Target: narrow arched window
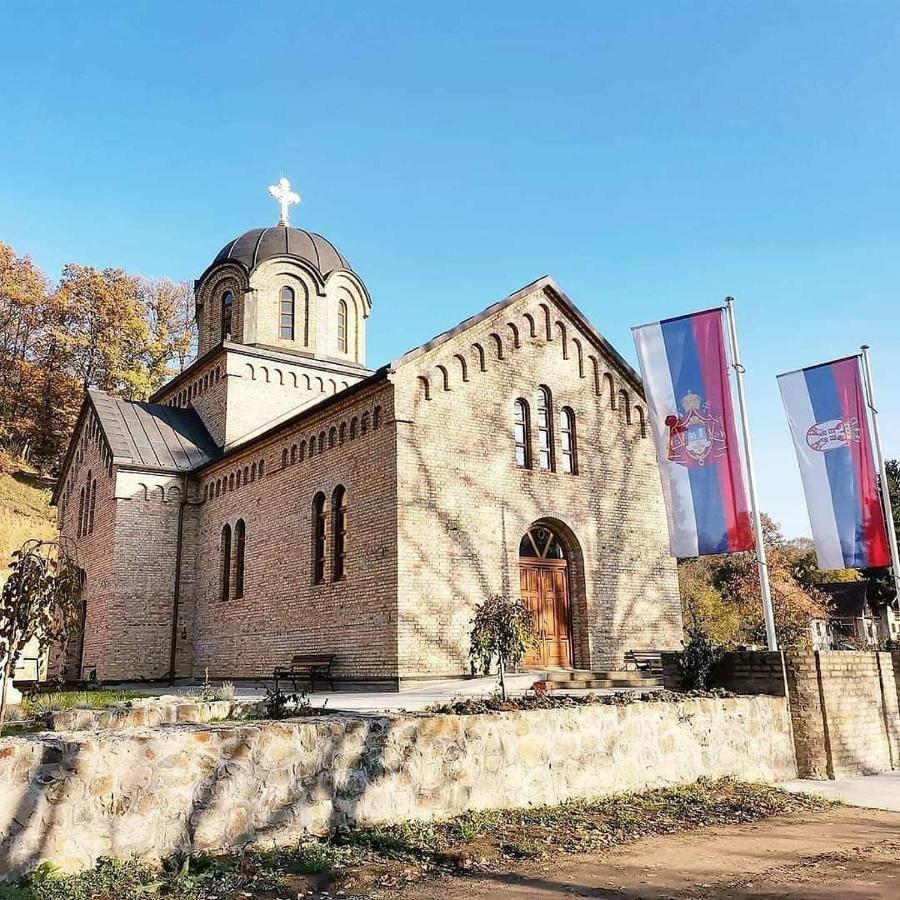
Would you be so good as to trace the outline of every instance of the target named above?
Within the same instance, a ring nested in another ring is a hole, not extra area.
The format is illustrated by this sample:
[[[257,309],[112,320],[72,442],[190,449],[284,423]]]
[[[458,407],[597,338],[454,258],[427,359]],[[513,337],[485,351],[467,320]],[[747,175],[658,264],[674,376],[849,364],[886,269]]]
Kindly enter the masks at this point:
[[[327,536],[327,519],[326,498],[322,492],[316,494],[313,501],[312,510],[313,562],[312,570],[314,583],[320,583],[324,581],[325,575],[325,560]]]
[[[554,471],[555,467],[553,444],[552,398],[549,388],[542,386],[538,390],[537,411],[537,417],[539,460],[539,468]]]
[[[280,298],[280,339],[293,340],[295,333],[295,295],[293,290],[286,286],[281,289]]]
[[[380,426],[381,422],[381,406],[375,406],[372,415],[372,426],[373,430],[377,430]]]
[[[337,345],[340,352],[346,353],[348,346],[347,334],[348,320],[348,309],[345,300],[340,300],[338,304],[337,317]]]
[[[298,448],[296,444],[293,444],[291,448],[290,455],[290,460],[291,464],[295,464],[297,462],[298,454]]]
[[[234,531],[235,553],[234,598],[239,599],[243,597],[244,593],[245,544],[246,542],[246,527],[243,519],[239,519],[236,524]]]
[[[332,579],[336,581],[344,578],[346,573],[347,513],[347,493],[345,488],[339,485],[334,491],[332,497],[333,529],[333,560]]]
[[[516,466],[528,468],[531,464],[530,455],[530,420],[528,404],[524,399],[517,399],[514,404],[514,437]]]
[[[283,468],[287,467],[288,463],[288,451],[286,447],[282,452],[281,463]]]
[[[88,526],[87,530],[89,534],[93,532],[94,528],[96,497],[96,493],[97,483],[95,478],[90,483],[89,489],[90,491],[90,500],[88,516]]]
[[[85,489],[83,486],[80,491],[79,510],[77,530],[77,537],[80,538],[83,533],[85,506]]]
[[[577,447],[575,417],[573,410],[568,407],[563,407],[560,412],[560,434],[562,458],[562,467],[564,472],[570,474],[577,474]]]
[[[221,340],[230,339],[232,334],[232,323],[234,300],[233,293],[229,290],[224,293],[221,300]]]
[[[220,599],[224,601],[228,601],[230,594],[231,570],[231,526],[226,523],[223,527],[221,535],[220,564],[221,577],[220,594]]]

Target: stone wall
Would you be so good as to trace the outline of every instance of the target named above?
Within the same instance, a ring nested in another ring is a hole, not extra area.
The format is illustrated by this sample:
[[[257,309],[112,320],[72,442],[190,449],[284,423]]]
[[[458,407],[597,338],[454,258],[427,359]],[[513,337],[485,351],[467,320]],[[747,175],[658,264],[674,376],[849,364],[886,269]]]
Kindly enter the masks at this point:
[[[234,848],[251,843],[287,842],[339,828],[448,817],[472,809],[524,807],[728,775],[776,783],[796,776],[788,710],[783,698],[751,698],[654,702],[470,716],[327,717],[278,723],[208,726],[177,725],[166,728],[8,738],[0,742],[0,873],[19,874],[50,858],[68,871],[89,865],[101,856],[138,854],[149,859],[182,850]]]

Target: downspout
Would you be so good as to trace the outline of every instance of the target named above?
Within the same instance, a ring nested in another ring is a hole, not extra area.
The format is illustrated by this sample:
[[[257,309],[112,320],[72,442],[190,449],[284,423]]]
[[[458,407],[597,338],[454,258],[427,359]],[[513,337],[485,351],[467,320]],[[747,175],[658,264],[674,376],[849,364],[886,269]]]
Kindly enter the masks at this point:
[[[180,588],[183,550],[183,535],[185,512],[187,501],[187,479],[183,475],[182,480],[181,501],[179,507],[177,533],[175,565],[175,577],[173,593],[172,620],[169,669],[168,675],[169,683],[174,684],[175,679],[176,653],[178,626],[178,619],[180,599]]]

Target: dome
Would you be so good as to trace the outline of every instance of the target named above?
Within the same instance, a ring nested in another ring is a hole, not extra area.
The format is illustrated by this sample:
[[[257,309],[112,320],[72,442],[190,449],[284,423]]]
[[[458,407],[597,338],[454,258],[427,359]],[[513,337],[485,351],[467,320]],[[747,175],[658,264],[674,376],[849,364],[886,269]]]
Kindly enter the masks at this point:
[[[323,277],[336,269],[352,270],[349,263],[337,249],[323,236],[303,230],[281,225],[250,230],[225,245],[217,255],[209,268],[227,261],[238,262],[249,272],[268,259],[279,256],[290,256],[301,259],[313,265]]]

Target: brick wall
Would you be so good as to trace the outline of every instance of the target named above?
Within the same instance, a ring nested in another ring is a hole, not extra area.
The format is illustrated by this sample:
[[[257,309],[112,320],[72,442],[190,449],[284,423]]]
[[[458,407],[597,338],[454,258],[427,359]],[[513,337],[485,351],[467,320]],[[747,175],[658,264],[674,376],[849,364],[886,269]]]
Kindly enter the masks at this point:
[[[569,552],[575,666],[586,668],[621,668],[626,650],[677,647],[681,636],[681,617],[674,563],[668,553],[666,525],[652,440],[642,436],[642,398],[617,364],[603,353],[546,291],[539,289],[397,369],[394,379],[397,393],[400,556],[400,657],[403,676],[459,674],[468,670],[468,640],[473,607],[491,592],[519,593],[519,540],[533,523],[544,520],[556,530]],[[557,464],[555,473],[537,468],[536,394],[542,383],[552,390]],[[513,403],[520,396],[530,403],[533,468],[516,468],[513,439]],[[563,473],[558,418],[561,407],[570,406],[577,420],[578,475]]]
[[[787,679],[792,709],[799,768],[802,774],[812,777],[842,777],[880,772],[900,767],[900,712],[896,671],[900,654],[865,652],[819,651],[806,653],[792,653],[787,658]]]

